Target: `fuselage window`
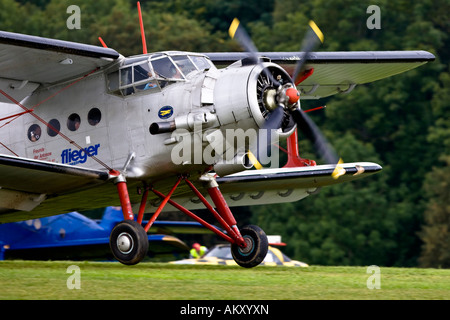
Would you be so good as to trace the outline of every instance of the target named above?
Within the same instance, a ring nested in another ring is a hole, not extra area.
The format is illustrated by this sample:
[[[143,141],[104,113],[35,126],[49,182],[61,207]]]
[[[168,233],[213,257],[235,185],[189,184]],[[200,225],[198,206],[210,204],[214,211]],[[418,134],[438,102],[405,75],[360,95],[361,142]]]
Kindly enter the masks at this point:
[[[29,127],[27,136],[30,141],[34,142],[39,140],[42,132],[40,126],[36,124],[34,124]]]
[[[75,113],[72,113],[68,118],[67,122],[67,126],[70,131],[74,131],[78,130],[79,126],[80,126],[81,120],[79,115]]]
[[[58,134],[60,130],[60,123],[57,119],[53,119],[49,121],[49,125],[47,128],[47,132],[49,136],[53,137],[57,135],[59,135]]]
[[[88,114],[88,123],[93,126],[95,126],[100,122],[101,118],[101,112],[98,108],[94,108],[90,110]]]

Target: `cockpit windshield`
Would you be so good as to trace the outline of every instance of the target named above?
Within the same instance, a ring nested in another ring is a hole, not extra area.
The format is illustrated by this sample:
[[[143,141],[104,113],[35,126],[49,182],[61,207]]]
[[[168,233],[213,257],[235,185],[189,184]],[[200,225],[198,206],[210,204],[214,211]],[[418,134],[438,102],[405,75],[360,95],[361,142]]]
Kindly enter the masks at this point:
[[[188,77],[191,72],[196,71],[198,70],[191,60],[190,60],[189,56],[174,56],[173,59],[176,64],[181,70],[185,77]]]
[[[164,79],[181,79],[182,77],[180,72],[172,61],[169,57],[163,57],[153,60],[150,62],[157,77],[161,77]]]
[[[213,66],[211,62],[206,58],[202,56],[199,56],[183,54],[165,55],[167,54],[155,54],[150,57],[150,63],[157,76],[163,77],[161,78],[178,80],[183,79],[188,79],[193,72],[206,70],[211,68]]]
[[[108,75],[108,88],[113,93],[126,96],[144,91],[147,93],[154,91],[158,91],[167,86],[182,81],[187,81],[197,73],[214,67],[211,61],[207,58],[201,55],[177,52],[175,53],[170,52],[168,53],[158,53],[151,55],[144,60],[140,59],[134,63],[130,58],[130,63],[126,64],[117,71]]]

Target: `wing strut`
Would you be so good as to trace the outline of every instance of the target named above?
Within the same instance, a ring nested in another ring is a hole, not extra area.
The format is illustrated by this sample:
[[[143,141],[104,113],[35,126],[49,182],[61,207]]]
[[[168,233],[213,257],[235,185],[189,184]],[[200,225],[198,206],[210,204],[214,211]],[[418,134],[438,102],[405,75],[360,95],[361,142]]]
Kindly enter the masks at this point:
[[[127,187],[126,179],[117,170],[109,173],[117,177],[115,181],[117,188],[125,221],[123,222],[128,224],[132,223],[137,225],[147,233],[161,212],[168,203],[187,215],[235,246],[239,250],[245,250],[249,245],[248,237],[245,239],[238,228],[237,223],[220,190],[214,176],[209,174],[205,174],[200,178],[200,182],[203,182],[216,208],[214,208],[190,180],[185,176],[178,176],[176,181],[168,194],[164,194],[156,189],[152,186],[146,186],[143,194],[138,213],[136,217],[133,213]],[[183,180],[192,191],[213,215],[226,232],[224,232],[202,219],[192,212],[182,206],[170,198]],[[149,191],[151,191],[163,200],[146,225],[142,227],[142,222]],[[128,265],[130,261],[136,262],[136,257],[124,257],[124,253],[117,249],[119,256],[112,250],[117,259]],[[127,242],[129,239],[123,236],[116,239],[112,238],[111,246],[130,248],[130,244],[121,246],[122,241]],[[243,266],[250,267],[248,264]],[[255,244],[252,242],[251,247]]]
[[[180,177],[168,195],[166,196],[152,187],[149,189],[163,200],[157,210],[149,221],[145,228],[147,230],[151,227],[151,223],[155,221],[156,217],[166,204],[168,203],[172,205],[226,240],[234,244],[236,244],[244,248],[246,247],[246,243],[242,237],[236,225],[236,222],[219,189],[217,183],[213,177],[204,175],[207,190],[217,209],[214,209],[213,207],[194,185],[187,177]],[[170,199],[170,197],[181,180],[184,180],[186,184],[190,187],[193,192],[214,216],[225,230],[226,230],[227,234],[224,233],[200,218],[196,216],[196,215]],[[138,217],[138,221],[142,221],[142,217]]]

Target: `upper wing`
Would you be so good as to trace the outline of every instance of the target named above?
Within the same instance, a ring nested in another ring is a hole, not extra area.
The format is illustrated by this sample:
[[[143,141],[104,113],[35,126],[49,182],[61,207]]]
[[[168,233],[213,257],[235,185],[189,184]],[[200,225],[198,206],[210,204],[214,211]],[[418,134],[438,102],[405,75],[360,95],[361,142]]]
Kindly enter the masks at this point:
[[[301,99],[316,99],[342,92],[349,92],[357,85],[371,82],[395,75],[417,67],[435,59],[434,55],[425,51],[368,51],[364,52],[315,52],[311,53],[305,65],[306,70],[313,68],[314,73],[297,87],[302,92]],[[272,62],[277,63],[292,75],[296,63],[302,59],[302,53],[296,52],[261,52],[260,55],[270,58]],[[231,52],[227,53],[205,53],[211,60],[220,67],[226,66],[236,61],[247,57],[248,53]]]
[[[218,177],[216,180],[223,195],[229,206],[247,206],[298,201],[315,192],[321,187],[354,180],[374,174],[382,169],[380,165],[373,163],[362,162],[360,163],[348,163],[340,165],[343,170],[337,180],[331,176],[335,169],[336,165],[322,165],[306,167],[285,168],[250,170],[222,177]],[[204,205],[198,198],[190,196],[177,196],[172,199],[189,210],[199,209],[204,209]],[[151,203],[152,210],[156,210],[160,202]],[[165,209],[170,210],[172,206],[166,206]],[[210,197],[206,197],[210,202]]]
[[[3,155],[0,155],[0,223],[4,222],[17,221],[24,218],[17,213],[23,211],[27,212],[34,209],[43,203],[46,199],[63,195],[67,193],[94,187],[103,184],[109,178],[109,174],[105,172],[60,164]],[[55,210],[54,214],[61,213]]]
[[[4,91],[18,101],[29,95],[41,84],[51,84],[79,77],[99,68],[105,67],[120,57],[119,53],[112,49],[66,41],[45,38],[2,31],[0,31],[0,89]],[[4,102],[11,103],[5,97],[0,96],[0,102]]]

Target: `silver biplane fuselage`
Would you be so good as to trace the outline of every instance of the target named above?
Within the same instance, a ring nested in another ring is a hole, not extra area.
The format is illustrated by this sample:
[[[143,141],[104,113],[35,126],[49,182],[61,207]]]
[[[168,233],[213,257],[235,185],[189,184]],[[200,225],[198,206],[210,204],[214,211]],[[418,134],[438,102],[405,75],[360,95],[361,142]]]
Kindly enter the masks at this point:
[[[181,52],[163,52],[120,59],[106,70],[100,70],[76,83],[68,82],[38,89],[21,103],[26,107],[37,106],[33,112],[48,123],[48,127],[32,116],[22,116],[15,120],[15,124],[7,127],[9,138],[6,144],[19,156],[34,159],[95,169],[104,169],[99,162],[93,161],[92,155],[111,168],[127,170],[127,178],[156,179],[161,175],[197,171],[201,174],[228,155],[227,165],[216,165],[215,171],[227,173],[241,171],[250,166],[245,157],[231,159],[244,153],[252,141],[246,141],[244,145],[235,143],[236,135],[224,133],[236,131],[238,135],[249,129],[262,128],[268,110],[262,96],[267,80],[262,75],[262,64],[246,64],[240,61],[224,69],[217,69],[207,57],[200,54]],[[283,69],[275,64],[266,61],[263,67],[275,70],[286,82],[290,78]],[[4,117],[22,111],[17,105],[9,104],[0,111]],[[285,137],[290,136],[296,125],[288,120],[284,127],[277,134]],[[57,134],[58,130],[84,149],[80,150]],[[204,151],[208,145],[214,145],[213,149]],[[49,98],[42,106],[37,104]],[[231,146],[234,150],[225,150]],[[65,94],[57,94],[63,90]]]

